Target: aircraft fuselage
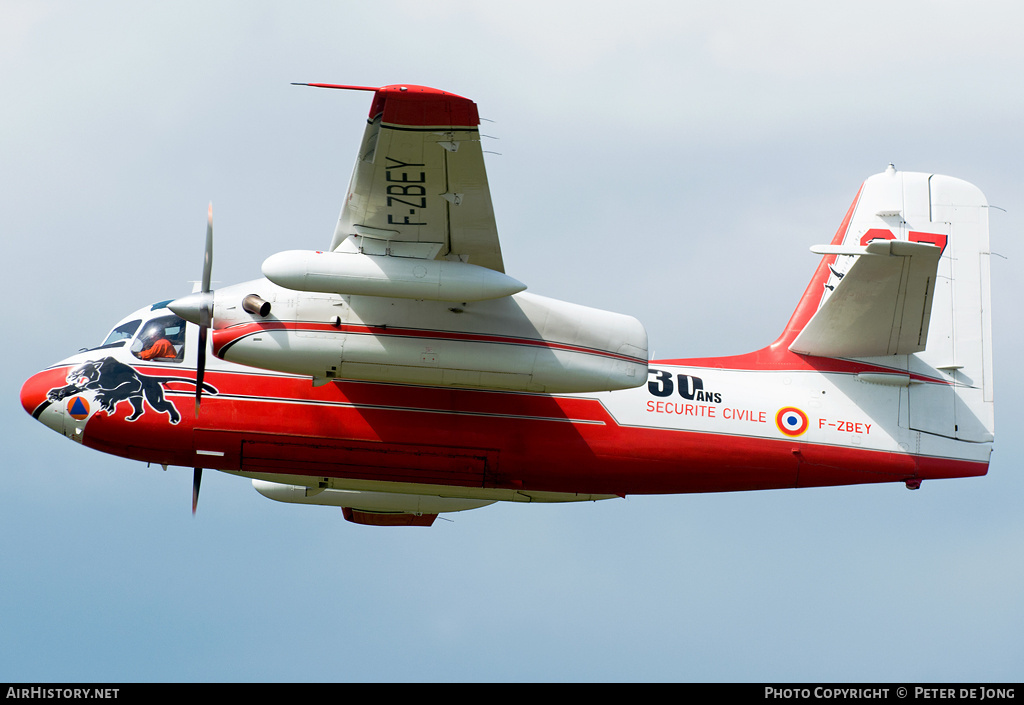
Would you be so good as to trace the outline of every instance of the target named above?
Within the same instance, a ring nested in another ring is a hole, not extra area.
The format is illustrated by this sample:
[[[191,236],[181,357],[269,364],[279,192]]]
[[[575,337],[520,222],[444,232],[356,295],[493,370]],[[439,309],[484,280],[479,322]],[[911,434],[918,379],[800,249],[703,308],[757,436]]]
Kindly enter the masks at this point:
[[[22,391],[22,405],[41,422],[86,446],[136,460],[167,465],[210,468],[262,480],[335,489],[379,490],[510,501],[556,501],[598,499],[633,494],[727,491],[899,481],[915,486],[923,479],[984,475],[991,445],[979,442],[975,458],[964,458],[964,444],[954,438],[916,430],[909,401],[915,388],[946,385],[945,381],[918,376],[910,385],[908,371],[859,362],[807,357],[772,348],[728,359],[651,361],[646,384],[627,390],[562,395],[342,380],[315,385],[310,377],[250,368],[220,360],[210,361],[200,415],[194,415],[195,376],[194,355],[179,362],[140,361],[123,345],[79,354],[29,379]],[[110,383],[97,380],[99,367],[118,368],[120,377]],[[197,331],[189,324],[189,343]]]

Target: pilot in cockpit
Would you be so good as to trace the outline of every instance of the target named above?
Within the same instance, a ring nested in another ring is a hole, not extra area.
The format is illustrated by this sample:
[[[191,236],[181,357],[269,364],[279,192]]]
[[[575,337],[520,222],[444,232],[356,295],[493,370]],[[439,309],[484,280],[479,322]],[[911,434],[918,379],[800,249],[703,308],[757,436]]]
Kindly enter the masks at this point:
[[[160,358],[176,358],[177,352],[172,343],[167,339],[165,329],[159,325],[153,325],[142,335],[143,345],[143,349],[136,354],[143,360],[148,360]]]

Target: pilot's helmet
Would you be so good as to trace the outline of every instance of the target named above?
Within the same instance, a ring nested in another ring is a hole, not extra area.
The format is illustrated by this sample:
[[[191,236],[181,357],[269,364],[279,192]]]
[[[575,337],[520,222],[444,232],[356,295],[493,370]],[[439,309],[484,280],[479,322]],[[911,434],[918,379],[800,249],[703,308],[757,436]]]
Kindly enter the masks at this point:
[[[151,344],[165,337],[165,330],[162,324],[154,323],[147,326],[140,337],[144,343]]]

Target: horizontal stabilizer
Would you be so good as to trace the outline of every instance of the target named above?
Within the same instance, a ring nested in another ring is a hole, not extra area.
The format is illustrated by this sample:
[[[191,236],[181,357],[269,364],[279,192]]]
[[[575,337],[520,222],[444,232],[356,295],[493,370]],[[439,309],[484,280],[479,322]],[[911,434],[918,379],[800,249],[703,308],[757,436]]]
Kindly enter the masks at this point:
[[[835,284],[826,284],[826,294],[819,308],[790,346],[790,350],[802,354],[831,357],[867,357],[907,354],[925,350],[934,289],[941,248],[932,244],[894,240],[875,240],[863,246],[825,245],[811,248],[815,253],[838,256],[833,271]],[[841,258],[853,259],[844,273]]]

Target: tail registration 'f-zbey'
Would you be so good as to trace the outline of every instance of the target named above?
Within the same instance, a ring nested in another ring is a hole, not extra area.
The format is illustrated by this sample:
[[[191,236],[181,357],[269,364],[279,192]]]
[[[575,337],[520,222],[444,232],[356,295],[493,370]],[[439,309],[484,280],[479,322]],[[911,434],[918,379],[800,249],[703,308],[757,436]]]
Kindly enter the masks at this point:
[[[439,513],[476,508],[498,501],[545,502],[592,500],[636,494],[753,490],[897,481],[916,489],[924,479],[985,475],[994,439],[987,201],[977,188],[953,177],[888,170],[865,181],[831,242],[811,249],[824,256],[779,339],[759,351],[734,357],[648,360],[646,330],[635,318],[538,296],[504,270],[479,138],[477,106],[466,98],[430,88],[396,85],[373,89],[372,105],[346,199],[329,250],[275,253],[263,264],[263,278],[211,291],[212,213],[208,227],[203,283],[189,296],[143,308],[119,322],[99,347],[75,355],[29,378],[21,392],[22,405],[34,418],[83,445],[136,460],[194,468],[194,500],[204,467],[250,478],[258,492],[281,501],[342,507],[350,521],[376,525],[429,525]]]

